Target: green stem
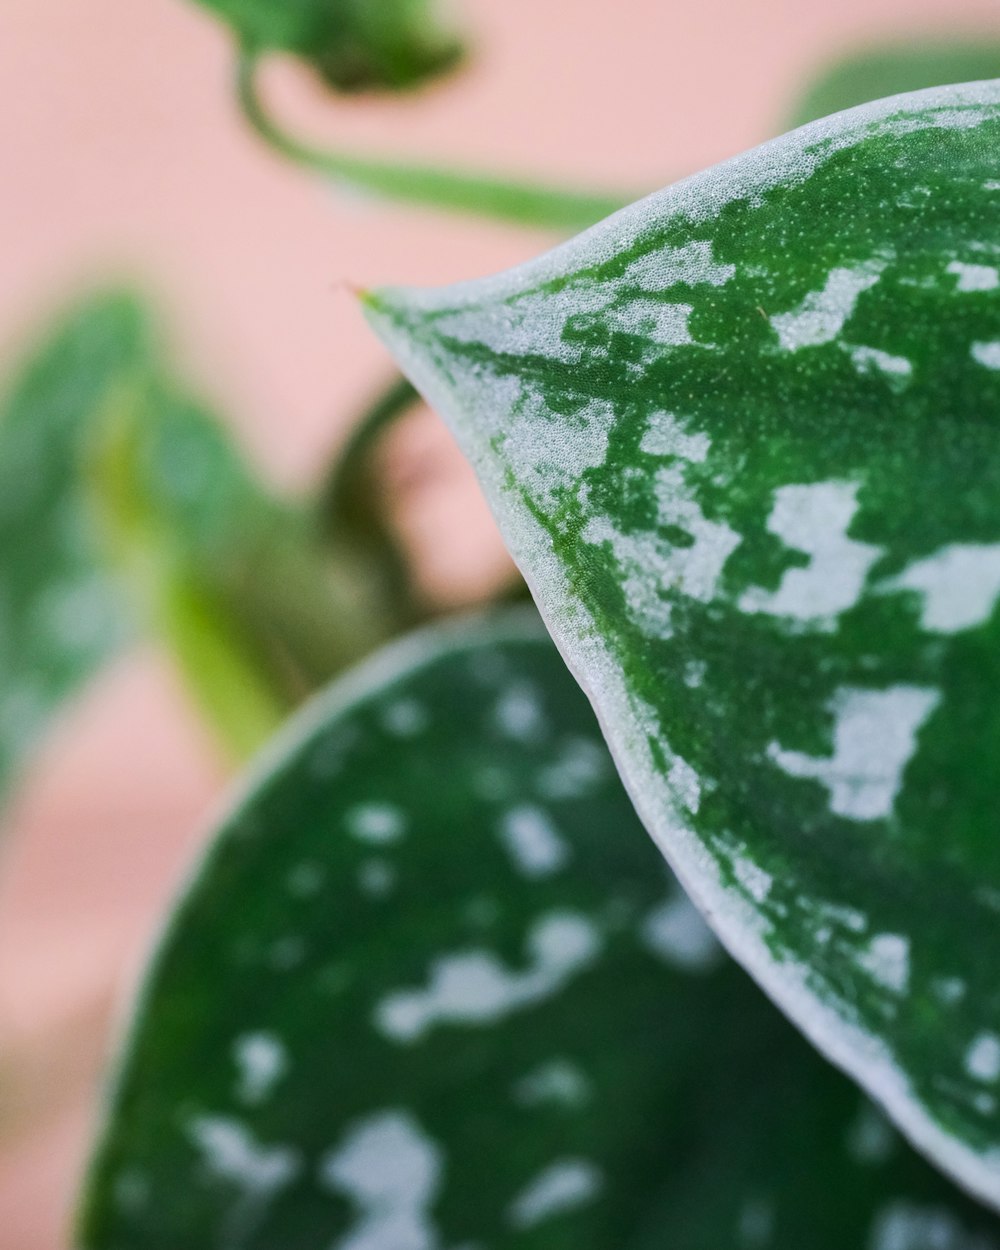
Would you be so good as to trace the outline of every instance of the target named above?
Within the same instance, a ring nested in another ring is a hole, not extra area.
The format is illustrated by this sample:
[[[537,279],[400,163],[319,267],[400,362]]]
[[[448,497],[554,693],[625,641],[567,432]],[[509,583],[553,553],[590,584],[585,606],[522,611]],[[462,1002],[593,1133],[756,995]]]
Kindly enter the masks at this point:
[[[387,501],[373,457],[386,432],[419,402],[420,395],[408,380],[398,375],[375,398],[356,422],[320,490],[317,504],[322,528],[327,541],[336,549],[346,550],[362,557],[369,573],[377,577],[386,603],[401,620],[414,624],[422,614],[417,610],[407,558],[401,549],[393,526],[386,514]]]
[[[620,197],[611,193],[578,191],[514,180],[315,148],[286,133],[270,116],[258,91],[257,72],[260,62],[259,53],[245,47],[239,55],[236,84],[238,98],[245,118],[259,136],[278,153],[325,176],[359,190],[404,203],[483,216],[524,227],[533,227],[574,234],[625,206],[639,196]]]

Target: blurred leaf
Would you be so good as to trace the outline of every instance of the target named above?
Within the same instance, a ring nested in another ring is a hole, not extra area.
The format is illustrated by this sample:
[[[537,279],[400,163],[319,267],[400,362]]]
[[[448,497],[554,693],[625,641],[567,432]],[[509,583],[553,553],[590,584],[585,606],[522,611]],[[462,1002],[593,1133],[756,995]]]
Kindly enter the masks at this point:
[[[258,136],[280,155],[354,192],[420,207],[481,216],[524,227],[552,230],[562,233],[578,231],[628,203],[630,198],[603,191],[579,191],[556,185],[540,184],[504,175],[497,176],[414,163],[410,161],[321,148],[302,142],[284,130],[271,114],[260,93],[258,81],[259,59],[253,50],[245,51],[238,62],[236,88],[243,115]]]
[[[161,377],[152,377],[140,387],[118,391],[103,416],[90,471],[111,554],[123,570],[151,628],[166,639],[204,710],[240,759],[262,744],[285,715],[306,695],[401,628],[403,607],[388,601],[394,589],[379,569],[367,567],[365,536],[344,531],[333,554],[327,551],[312,507],[277,499],[265,491],[215,419]]]
[[[174,917],[147,979],[86,1195],[79,1243],[88,1250],[419,1250],[475,1245],[500,1250],[703,1250],[707,1248],[1000,1247],[1000,1222],[957,1193],[909,1149],[841,1074],[824,1064],[723,952],[643,834],[584,699],[536,621],[522,614],[427,632],[382,654],[317,701],[271,754],[223,825]]]
[[[105,559],[119,571],[142,625],[168,645],[195,698],[237,759],[250,753],[271,735],[295,702],[290,673],[283,673],[262,621],[251,612],[241,592],[272,542],[279,546],[290,519],[288,510],[264,494],[216,422],[152,370],[129,381],[110,394],[92,432],[85,472],[93,492],[93,508],[101,522]]]
[[[789,127],[801,125],[822,117],[881,98],[925,88],[990,79],[1000,76],[1000,32],[999,28],[975,40],[967,37],[955,39],[944,33],[933,40],[902,42],[862,49],[841,58],[817,76],[788,114]]]
[[[112,388],[144,370],[148,347],[145,322],[135,302],[124,296],[108,296],[93,301],[70,315],[24,366],[0,408],[0,794],[39,737],[56,708],[132,636],[132,621],[120,587],[104,566],[97,520],[80,469],[87,437]]]
[[[283,51],[303,57],[334,88],[349,92],[372,89],[404,90],[451,69],[462,56],[461,44],[439,21],[437,0],[196,0],[229,23],[243,45],[258,52]]]
[[[36,741],[59,704],[138,633],[158,637],[170,647],[196,700],[236,757],[258,746],[303,697],[401,626],[360,562],[345,549],[338,563],[327,554],[311,508],[277,500],[262,488],[221,426],[167,377],[156,336],[137,298],[120,293],[92,298],[71,313],[26,366],[0,413],[0,791]]]
[[[990,1202],[1000,1206],[1000,850],[995,817],[1000,776],[1000,470],[1000,82],[922,92],[814,124],[645,200],[544,258],[483,282],[429,291],[387,291],[367,297],[370,320],[464,446],[566,659],[591,695],[639,813],[736,956],[821,1049],[888,1105],[893,1117],[939,1165]]]

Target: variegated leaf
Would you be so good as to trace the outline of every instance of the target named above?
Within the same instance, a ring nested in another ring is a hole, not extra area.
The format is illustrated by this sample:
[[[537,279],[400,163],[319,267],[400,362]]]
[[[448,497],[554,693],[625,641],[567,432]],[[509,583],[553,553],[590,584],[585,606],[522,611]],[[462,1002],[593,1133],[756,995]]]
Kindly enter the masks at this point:
[[[104,563],[100,529],[83,468],[94,424],[115,387],[142,372],[147,356],[146,326],[134,302],[113,296],[91,301],[67,317],[21,369],[0,409],[0,797],[59,706],[132,635],[131,618],[122,591]]]
[[[851,1084],[822,1061],[723,953],[648,841],[617,778],[590,709],[535,619],[517,616],[432,631],[385,653],[333,688],[290,729],[227,817],[172,921],[147,980],[88,1187],[78,1242],[88,1250],[402,1250],[802,1250],[999,1250],[1000,1221],[959,1194],[905,1145]]]
[[[440,291],[384,291],[365,297],[371,322],[465,447],[564,655],[593,700],[639,813],[728,946],[821,1050],[854,1075],[938,1164],[988,1201],[1000,1206],[1000,845],[996,815],[1000,781],[1000,389],[1000,84],[993,82],[899,96],[811,125],[638,203],[543,258],[495,278]]]

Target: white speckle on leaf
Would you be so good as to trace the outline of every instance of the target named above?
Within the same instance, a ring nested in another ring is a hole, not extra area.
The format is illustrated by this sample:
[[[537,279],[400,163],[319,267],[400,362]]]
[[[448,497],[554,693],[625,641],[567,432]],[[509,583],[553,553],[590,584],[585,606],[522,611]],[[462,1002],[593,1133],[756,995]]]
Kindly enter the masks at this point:
[[[683,672],[683,680],[686,686],[693,689],[699,688],[702,685],[707,672],[707,662],[698,660],[690,660],[685,664]]]
[[[494,714],[495,724],[500,733],[512,740],[526,742],[537,741],[546,735],[548,729],[540,694],[536,686],[527,681],[519,681],[508,688],[498,699]]]
[[[354,805],[345,815],[345,822],[348,832],[359,840],[378,845],[388,844],[399,840],[405,832],[406,822],[402,811],[393,804],[371,802]]]
[[[657,471],[655,481],[659,527],[677,527],[691,538],[690,546],[674,545],[658,530],[624,533],[607,517],[591,517],[580,535],[585,542],[596,545],[608,542],[618,563],[628,611],[650,636],[666,638],[671,636],[669,601],[663,596],[670,591],[707,603],[714,598],[723,567],[742,539],[724,522],[707,519],[685,483],[682,465],[669,465]]]
[[[569,857],[569,848],[546,813],[536,806],[522,805],[505,812],[499,823],[501,839],[515,864],[527,878],[538,878],[549,876],[564,867]]]
[[[910,972],[910,943],[906,937],[896,934],[885,933],[874,936],[857,957],[858,966],[876,983],[883,988],[899,994],[904,993],[908,987]]]
[[[877,1213],[869,1243],[869,1250],[995,1250],[996,1242],[992,1239],[968,1233],[954,1215],[944,1207],[919,1206],[905,1200],[897,1200],[884,1207]]]
[[[307,950],[306,943],[301,937],[294,935],[287,935],[274,941],[269,948],[267,954],[267,961],[271,968],[278,972],[289,971],[300,964],[304,960]]]
[[[476,950],[440,957],[432,964],[428,988],[398,991],[385,996],[376,1007],[375,1022],[381,1033],[399,1042],[412,1043],[438,1024],[484,1025],[557,994],[576,975],[591,965],[599,954],[601,943],[592,923],[581,915],[570,913],[553,913],[540,920],[530,932],[528,944],[535,963],[525,971],[509,971],[492,952]]]
[[[556,1058],[529,1072],[516,1083],[513,1090],[514,1099],[520,1106],[531,1107],[547,1104],[553,1104],[571,1108],[580,1107],[590,1100],[591,1088],[589,1080],[578,1066],[563,1058]]]
[[[370,896],[379,898],[387,896],[393,889],[396,883],[396,872],[392,865],[383,859],[373,858],[364,861],[360,866],[358,872],[358,884],[361,891]]]
[[[1000,1079],[1000,1037],[990,1032],[984,1032],[977,1035],[967,1049],[964,1060],[966,1072],[974,1079],[988,1083],[993,1083]]]
[[[947,273],[957,276],[958,280],[956,287],[957,292],[979,292],[993,290],[1000,286],[1000,272],[993,266],[978,264],[970,264],[957,261],[953,261],[947,267]]]
[[[658,410],[650,416],[647,428],[640,443],[640,451],[653,456],[674,456],[691,463],[700,463],[706,459],[710,446],[709,436],[701,432],[687,433],[682,424],[672,413]]]
[[[268,1033],[258,1032],[241,1036],[234,1043],[233,1052],[238,1071],[237,1098],[244,1103],[256,1106],[269,1096],[275,1084],[284,1076],[288,1069],[288,1057],[285,1047],[277,1037]]]
[[[693,305],[681,303],[666,303],[653,299],[637,299],[619,308],[609,310],[606,315],[606,324],[609,331],[633,335],[658,347],[672,347],[688,345],[694,341],[689,330],[688,322],[693,309]]]
[[[404,698],[395,701],[385,708],[382,714],[381,721],[385,731],[399,738],[413,738],[425,732],[430,724],[430,716],[425,706],[413,698]]]
[[[492,803],[507,800],[514,794],[521,794],[521,788],[513,776],[509,768],[496,765],[487,765],[473,770],[470,779],[470,787],[479,798]]]
[[[348,1233],[335,1242],[331,1250],[438,1250],[441,1241],[428,1213],[439,1190],[443,1169],[442,1152],[407,1111],[388,1110],[376,1113],[352,1128],[339,1148],[327,1154],[320,1163],[320,1178],[328,1188],[347,1195],[358,1208],[356,1223]]]
[[[516,1229],[530,1229],[548,1219],[592,1203],[599,1195],[604,1182],[601,1171],[591,1161],[580,1159],[565,1159],[554,1162],[533,1179],[513,1200],[508,1210],[508,1222]]]
[[[723,951],[714,934],[688,896],[679,890],[674,895],[647,915],[642,924],[641,935],[646,946],[671,966],[681,971],[699,973],[710,972],[719,966],[723,959]]]
[[[951,1006],[959,1002],[966,995],[967,987],[965,981],[958,977],[942,977],[934,980],[931,985],[932,990],[942,1005]]]
[[[832,341],[838,336],[853,313],[860,295],[876,283],[888,262],[882,258],[853,268],[842,267],[831,270],[822,290],[808,293],[796,310],[771,316],[770,321],[777,334],[783,350],[793,352],[805,347],[821,345]]]
[[[287,882],[287,888],[292,895],[303,898],[314,896],[322,890],[325,882],[325,870],[322,864],[315,861],[303,861],[292,868],[288,875]]]
[[[986,368],[993,370],[1000,370],[1000,341],[973,342],[971,349],[972,358]]]
[[[582,475],[589,469],[601,466],[606,459],[610,435],[616,420],[615,405],[603,400],[591,400],[569,414],[553,414],[540,396],[512,380],[517,391],[504,408],[502,398],[491,394],[489,420],[519,483],[539,505],[548,508],[555,506],[561,491],[575,489]]]
[[[767,898],[773,886],[773,877],[759,865],[744,855],[734,855],[732,859],[732,865],[737,881],[757,904],[763,903]]]
[[[821,758],[781,748],[777,743],[770,743],[767,755],[789,776],[816,780],[829,791],[831,812],[859,822],[889,817],[902,783],[904,769],[915,751],[918,731],[940,700],[936,691],[921,687],[898,685],[881,691],[842,687],[837,692],[831,706],[835,717],[833,757]]]
[[[646,253],[630,263],[618,281],[619,286],[633,285],[648,293],[665,291],[679,283],[693,285],[706,284],[721,287],[736,275],[736,265],[716,263],[713,258],[713,246],[710,241],[696,240],[678,247],[664,247]]]
[[[585,797],[612,776],[612,768],[607,749],[602,743],[584,737],[570,737],[561,741],[554,750],[550,762],[540,769],[536,777],[535,784],[540,795],[550,800],[565,800]]]
[[[773,1201],[762,1198],[754,1198],[744,1203],[740,1211],[737,1231],[740,1243],[746,1250],[758,1250],[769,1245],[772,1239],[775,1225],[775,1209]]]
[[[812,904],[812,910],[816,919],[821,922],[830,925],[858,934],[863,933],[868,925],[868,920],[865,914],[855,908],[825,901],[818,901]]]
[[[696,813],[700,807],[701,785],[699,777],[694,768],[679,756],[674,756],[671,761],[668,773],[668,783],[678,803],[690,812]]]
[[[894,1151],[897,1140],[896,1133],[883,1113],[871,1103],[866,1100],[862,1105],[856,1117],[849,1127],[846,1144],[849,1155],[858,1163],[865,1166],[878,1166],[888,1161]]]
[[[740,597],[739,606],[743,612],[789,617],[802,622],[829,626],[837,615],[852,608],[860,597],[870,568],[882,553],[880,548],[848,537],[848,529],[858,509],[858,483],[832,481],[803,485],[787,485],[775,491],[774,504],[766,527],[788,547],[811,557],[807,567],[786,569],[775,592],[752,586]]]
[[[583,346],[563,338],[563,332],[572,319],[583,320],[604,315],[614,297],[602,283],[578,279],[558,291],[524,291],[501,304],[486,309],[478,308],[471,314],[461,310],[450,311],[437,319],[435,329],[438,334],[462,343],[477,343],[497,352],[518,355],[530,354],[565,363],[577,363],[583,355]]]
[[[186,1127],[188,1136],[201,1153],[208,1176],[232,1186],[235,1191],[235,1201],[225,1216],[226,1240],[240,1246],[246,1241],[276,1195],[294,1181],[301,1171],[301,1157],[296,1149],[286,1146],[263,1146],[257,1142],[247,1128],[236,1120],[220,1116],[200,1115],[191,1119]]]
[[[113,1185],[113,1197],[115,1205],[119,1210],[131,1214],[141,1211],[148,1206],[152,1193],[152,1187],[149,1177],[137,1169],[130,1167],[118,1175]]]
[[[907,381],[912,376],[913,368],[911,361],[904,357],[898,356],[867,346],[845,346],[856,369],[862,375],[879,374],[898,383]]]
[[[949,634],[977,626],[989,619],[1000,591],[1000,544],[952,544],[925,558],[911,564],[899,575],[879,585],[879,593],[901,590],[917,591],[923,598],[921,625],[926,631]]]

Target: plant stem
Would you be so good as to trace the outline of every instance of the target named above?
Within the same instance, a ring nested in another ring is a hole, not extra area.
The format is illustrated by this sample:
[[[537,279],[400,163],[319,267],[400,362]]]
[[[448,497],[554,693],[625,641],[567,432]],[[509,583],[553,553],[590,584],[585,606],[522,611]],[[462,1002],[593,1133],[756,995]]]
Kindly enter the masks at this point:
[[[278,153],[333,180],[362,191],[403,203],[487,217],[523,227],[533,227],[574,234],[625,206],[639,196],[619,196],[612,193],[579,191],[484,175],[322,149],[304,143],[284,131],[269,114],[258,89],[257,72],[261,59],[255,50],[244,48],[239,55],[236,83],[238,98],[243,114],[258,136]]]
[[[407,557],[400,547],[392,524],[387,515],[386,498],[373,457],[388,430],[420,401],[419,394],[409,381],[398,374],[373,400],[355,423],[319,491],[316,505],[324,537],[334,550],[362,557],[369,575],[377,578],[386,604],[400,620],[415,624],[422,617],[416,606]]]

